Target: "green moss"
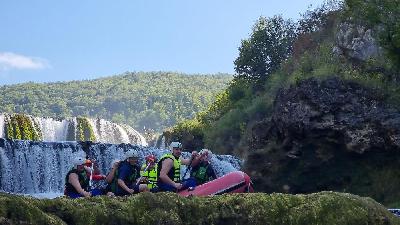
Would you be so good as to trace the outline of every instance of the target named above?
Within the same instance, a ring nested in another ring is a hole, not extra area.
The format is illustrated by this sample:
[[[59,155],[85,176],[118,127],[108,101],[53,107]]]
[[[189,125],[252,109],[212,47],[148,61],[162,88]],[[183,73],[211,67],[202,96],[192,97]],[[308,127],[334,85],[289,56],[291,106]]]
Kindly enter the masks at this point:
[[[15,139],[30,140],[39,141],[37,140],[42,140],[42,136],[40,130],[40,129],[37,124],[34,123],[28,115],[20,114],[11,114],[6,120],[6,138]]]
[[[87,118],[83,117],[77,117],[76,120],[77,118],[76,139],[78,141],[94,141],[96,140],[93,129],[90,124]]]
[[[15,223],[24,222],[34,224],[82,224],[86,225],[97,224],[197,224],[298,224],[400,224],[400,220],[382,206],[371,199],[348,194],[329,192],[322,192],[308,195],[266,194],[262,193],[226,195],[211,197],[194,197],[186,198],[180,197],[173,193],[143,193],[136,196],[112,198],[106,196],[73,200],[65,198],[59,198],[51,200],[40,200],[5,194],[0,194],[0,201],[8,203],[0,205],[0,218],[5,218]]]

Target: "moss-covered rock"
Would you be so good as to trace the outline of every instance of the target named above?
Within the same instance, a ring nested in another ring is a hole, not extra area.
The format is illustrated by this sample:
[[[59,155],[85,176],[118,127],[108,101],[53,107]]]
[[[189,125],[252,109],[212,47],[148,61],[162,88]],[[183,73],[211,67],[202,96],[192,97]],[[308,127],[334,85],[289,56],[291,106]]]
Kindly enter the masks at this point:
[[[77,127],[76,129],[77,133],[76,140],[81,141],[95,141],[96,139],[93,129],[88,120],[88,118],[84,117],[77,117]]]
[[[5,120],[6,137],[10,139],[16,139],[33,140],[35,141],[42,140],[42,135],[38,126],[32,119],[30,116],[23,114],[12,114],[8,116],[7,116]]]
[[[388,211],[383,206],[371,199],[343,193],[327,192],[305,195],[271,194],[261,193],[226,195],[211,197],[195,197],[189,198],[179,197],[173,193],[144,193],[129,197],[111,198],[107,196],[73,200],[65,198],[59,198],[51,200],[42,200],[5,194],[0,194],[0,223],[58,224],[181,224],[295,224],[400,224],[400,220]]]

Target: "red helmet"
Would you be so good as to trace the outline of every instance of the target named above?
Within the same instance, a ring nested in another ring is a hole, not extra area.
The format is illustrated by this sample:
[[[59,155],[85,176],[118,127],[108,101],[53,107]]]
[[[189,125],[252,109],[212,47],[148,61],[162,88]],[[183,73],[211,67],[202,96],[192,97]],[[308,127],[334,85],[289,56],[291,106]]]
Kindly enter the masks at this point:
[[[145,160],[148,162],[156,162],[156,157],[153,155],[149,155],[145,157]]]
[[[86,167],[87,166],[91,166],[92,163],[90,159],[86,159],[85,162]]]

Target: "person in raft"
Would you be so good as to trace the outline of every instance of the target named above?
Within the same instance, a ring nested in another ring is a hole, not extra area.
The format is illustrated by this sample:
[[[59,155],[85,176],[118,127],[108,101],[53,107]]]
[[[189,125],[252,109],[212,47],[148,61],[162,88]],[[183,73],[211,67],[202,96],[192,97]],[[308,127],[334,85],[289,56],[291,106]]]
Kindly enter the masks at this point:
[[[148,191],[147,184],[138,184],[142,178],[140,176],[140,166],[136,163],[138,163],[139,155],[137,151],[133,150],[130,150],[125,153],[125,160],[120,162],[117,169],[116,168],[112,183],[111,184],[111,190],[115,195],[119,196],[123,196]]]
[[[157,185],[160,191],[164,191],[175,192],[186,189],[190,187],[195,187],[196,185],[194,180],[192,179],[184,181],[181,181],[181,173],[180,175],[181,168],[181,164],[189,166],[198,165],[197,152],[193,150],[191,159],[185,159],[181,158],[182,150],[182,144],[179,142],[172,142],[170,145],[171,153],[168,153],[161,157],[157,165]]]
[[[148,155],[145,159],[146,162],[142,165],[141,170],[141,175],[144,179],[141,182],[145,184],[147,184],[148,189],[152,192],[156,192],[158,191],[157,182],[157,160],[155,156],[153,155]]]
[[[196,185],[200,185],[210,181],[217,178],[217,177],[213,168],[210,163],[212,153],[210,150],[206,149],[202,149],[199,153],[197,157],[199,158],[199,164],[195,166],[192,167],[191,172],[191,178],[194,178],[196,181]]]
[[[90,174],[90,168],[85,167],[86,160],[82,157],[78,157],[73,160],[73,167],[67,174],[65,180],[65,189],[64,194],[71,198],[88,197],[92,196],[101,195],[102,191],[98,189],[89,190],[92,188],[89,185],[90,177],[87,176],[88,171]]]

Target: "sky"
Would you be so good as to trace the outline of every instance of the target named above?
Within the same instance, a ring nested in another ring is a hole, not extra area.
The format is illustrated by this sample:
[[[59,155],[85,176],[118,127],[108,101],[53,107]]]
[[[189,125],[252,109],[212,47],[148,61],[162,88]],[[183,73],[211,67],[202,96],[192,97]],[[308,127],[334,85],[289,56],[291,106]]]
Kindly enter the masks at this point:
[[[234,61],[238,56],[238,48],[242,40],[249,37],[253,25],[260,16],[270,17],[278,15],[295,20],[310,7],[314,8],[322,4],[323,0],[158,0],[117,0],[113,1],[97,0],[73,0],[65,1],[43,0],[0,0],[0,85],[14,84],[32,81],[37,83],[77,80],[85,80],[131,72],[169,71],[193,74],[234,73]]]

